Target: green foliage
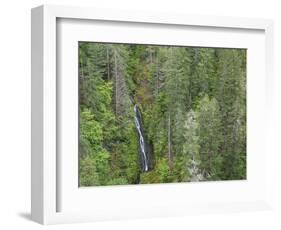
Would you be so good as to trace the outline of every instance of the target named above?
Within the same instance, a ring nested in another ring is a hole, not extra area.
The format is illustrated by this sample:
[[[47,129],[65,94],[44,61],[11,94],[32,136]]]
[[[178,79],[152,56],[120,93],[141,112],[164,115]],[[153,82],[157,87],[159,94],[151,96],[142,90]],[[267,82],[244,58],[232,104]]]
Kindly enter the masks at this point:
[[[94,116],[89,109],[83,109],[80,113],[80,149],[80,184],[85,186],[94,185],[105,185],[107,182],[108,176],[110,173],[110,165],[109,158],[110,160],[110,155],[107,150],[103,146],[103,134],[102,125],[97,121],[96,121]]]
[[[240,49],[234,49],[137,45],[108,44],[84,42],[79,42],[80,134],[79,152],[80,156],[80,186],[139,184],[217,180],[246,179],[246,50]],[[141,172],[139,139],[134,122],[134,107],[135,103],[141,109],[144,133],[151,147],[153,153],[149,156],[150,168],[149,172]]]
[[[80,130],[81,133],[80,138],[84,140],[84,142],[89,142],[89,144],[91,144],[93,150],[100,150],[102,141],[103,141],[103,133],[102,128],[99,122],[95,121],[94,118],[93,114],[91,113],[89,109],[85,109],[80,112],[81,121]]]
[[[80,157],[79,174],[80,181],[80,185],[85,186],[87,186],[100,185],[98,175],[96,168],[96,163],[95,159],[93,155],[88,155],[85,157]]]
[[[155,167],[155,171],[159,178],[160,182],[169,182],[170,178],[169,179],[170,175],[170,170],[167,159],[160,159],[157,163]]]
[[[173,171],[173,182],[184,182],[189,181],[190,177],[190,174],[188,170],[188,159],[189,155],[185,155],[187,156],[181,156],[176,158],[175,161]]]
[[[223,140],[222,134],[222,130],[220,114],[218,102],[215,98],[210,99],[208,95],[205,95],[200,101],[197,109],[198,111],[196,117],[199,124],[199,135],[200,155],[201,167],[204,171],[204,175],[208,178],[213,179],[219,179],[221,167],[222,160],[222,156],[220,150],[220,146]]]
[[[129,183],[126,178],[120,177],[116,178],[115,178],[108,181],[107,185],[124,185],[129,184]]]
[[[108,177],[110,172],[109,157],[109,153],[104,150],[99,152],[95,152],[95,154],[90,155],[80,159],[80,185],[86,186],[97,185],[106,185],[108,182]]]
[[[95,159],[96,169],[98,174],[99,182],[102,185],[106,185],[108,182],[108,177],[110,174],[110,167],[109,162],[110,156],[108,152],[106,151],[101,151],[96,154]]]

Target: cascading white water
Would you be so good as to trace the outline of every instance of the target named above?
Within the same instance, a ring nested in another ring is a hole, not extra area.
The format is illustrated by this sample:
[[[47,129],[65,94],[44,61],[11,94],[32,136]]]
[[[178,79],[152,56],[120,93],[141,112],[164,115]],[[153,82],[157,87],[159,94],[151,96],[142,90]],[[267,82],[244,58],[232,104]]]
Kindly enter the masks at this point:
[[[146,172],[148,171],[148,165],[146,149],[144,138],[141,127],[140,123],[141,125],[140,119],[139,121],[140,117],[138,116],[138,112],[136,104],[134,107],[135,117],[134,116],[135,123],[139,136],[139,142],[141,150],[141,152],[143,156],[143,163],[144,167],[143,171]]]

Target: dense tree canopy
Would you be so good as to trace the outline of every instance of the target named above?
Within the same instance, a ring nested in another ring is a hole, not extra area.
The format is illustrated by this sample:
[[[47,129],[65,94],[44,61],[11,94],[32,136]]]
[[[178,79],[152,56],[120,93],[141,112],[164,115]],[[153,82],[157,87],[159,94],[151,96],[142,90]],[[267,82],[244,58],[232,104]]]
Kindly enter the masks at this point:
[[[114,44],[79,42],[79,59],[80,141],[79,153],[80,163],[79,171],[81,186],[176,182],[200,181],[209,180],[234,180],[246,178],[246,50],[239,49],[209,48]],[[140,108],[144,137],[149,148],[148,160],[149,170],[145,173],[141,167],[140,138],[136,128],[134,106]]]

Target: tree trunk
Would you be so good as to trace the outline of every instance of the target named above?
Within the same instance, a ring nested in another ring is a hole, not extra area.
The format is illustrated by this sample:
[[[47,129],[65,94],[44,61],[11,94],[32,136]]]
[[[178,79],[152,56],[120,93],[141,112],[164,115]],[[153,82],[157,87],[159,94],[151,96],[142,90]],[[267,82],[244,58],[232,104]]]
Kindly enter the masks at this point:
[[[150,64],[152,67],[153,61],[152,48],[149,49],[150,53]]]
[[[169,165],[170,169],[172,165],[172,158],[171,143],[171,119],[170,114],[169,112],[168,123],[168,155]]]
[[[80,56],[80,63],[81,77],[83,81],[84,79],[84,71],[82,58]]]
[[[108,82],[110,79],[110,65],[109,54],[109,50],[108,45],[106,49],[107,53],[107,74]]]
[[[160,70],[159,64],[159,60],[157,56],[157,63],[156,78],[156,95],[158,95],[159,91],[159,68]]]
[[[114,50],[114,67],[115,83],[115,112],[117,115],[118,107],[118,84],[117,86],[118,82],[118,74],[117,59],[116,50]]]

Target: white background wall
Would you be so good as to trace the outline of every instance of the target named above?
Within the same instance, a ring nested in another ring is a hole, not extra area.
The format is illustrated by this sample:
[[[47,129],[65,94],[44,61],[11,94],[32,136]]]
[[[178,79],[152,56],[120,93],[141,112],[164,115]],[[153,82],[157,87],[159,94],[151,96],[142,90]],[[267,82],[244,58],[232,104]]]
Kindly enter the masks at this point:
[[[280,78],[281,70],[280,64],[281,58],[280,50],[281,42],[281,7],[278,0],[204,0],[195,0],[191,1],[185,0],[105,0],[51,0],[47,1],[27,0],[8,0],[1,2],[0,13],[0,101],[1,108],[0,117],[0,157],[0,229],[39,229],[40,225],[34,223],[29,220],[30,206],[30,8],[43,4],[62,4],[122,9],[133,9],[138,10],[198,14],[272,18],[275,22],[275,91],[277,100],[281,103],[281,82]],[[276,124],[274,148],[276,149],[274,170],[276,175],[275,192],[275,210],[266,212],[242,213],[231,214],[192,216],[173,218],[104,222],[99,223],[51,226],[46,228],[59,229],[75,229],[79,228],[90,229],[177,229],[181,228],[188,229],[230,229],[281,229],[281,179],[280,174],[281,154],[278,137],[281,129],[279,118],[281,114],[280,105],[275,109],[275,118]]]

